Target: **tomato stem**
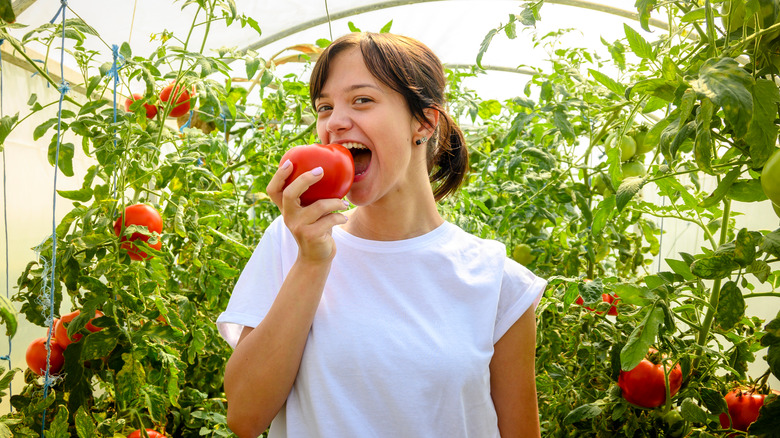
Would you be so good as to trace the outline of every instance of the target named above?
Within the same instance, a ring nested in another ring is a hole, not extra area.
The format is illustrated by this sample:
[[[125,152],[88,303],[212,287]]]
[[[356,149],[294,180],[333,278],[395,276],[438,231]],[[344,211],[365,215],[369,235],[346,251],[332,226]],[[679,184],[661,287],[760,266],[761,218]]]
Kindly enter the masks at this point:
[[[706,344],[718,305],[722,280],[723,279],[719,278],[714,281],[708,306],[697,338],[697,355],[694,359],[692,365],[692,369],[696,369],[701,359],[700,355],[705,344]],[[719,246],[725,244],[728,237],[731,203],[727,198],[724,202],[724,208],[722,218],[720,233]]]

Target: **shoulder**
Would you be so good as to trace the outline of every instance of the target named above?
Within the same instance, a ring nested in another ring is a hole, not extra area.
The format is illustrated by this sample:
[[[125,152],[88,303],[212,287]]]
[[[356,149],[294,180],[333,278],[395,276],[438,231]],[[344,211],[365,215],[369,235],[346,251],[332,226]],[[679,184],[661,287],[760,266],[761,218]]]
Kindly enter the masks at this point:
[[[465,250],[477,251],[493,257],[506,258],[506,248],[504,244],[496,240],[483,238],[479,237],[464,230],[453,223],[447,222],[445,226],[449,227],[448,243],[454,246],[458,246]]]

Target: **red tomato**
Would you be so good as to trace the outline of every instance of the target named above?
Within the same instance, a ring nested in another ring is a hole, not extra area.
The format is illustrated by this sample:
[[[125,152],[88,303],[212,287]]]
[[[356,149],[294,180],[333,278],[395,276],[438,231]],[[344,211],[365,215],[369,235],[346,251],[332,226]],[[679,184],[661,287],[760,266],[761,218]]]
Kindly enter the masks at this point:
[[[618,380],[618,386],[622,389],[622,394],[626,401],[638,406],[648,408],[654,408],[664,404],[666,397],[664,374],[664,369],[662,364],[655,364],[644,358],[636,367],[629,371],[621,371]],[[669,375],[670,394],[673,396],[678,392],[682,384],[682,373],[680,365],[678,363],[672,370]]]
[[[747,431],[748,427],[751,423],[755,422],[759,415],[759,409],[763,406],[765,395],[752,393],[744,390],[736,389],[727,394],[725,398],[728,408],[729,414],[721,413],[719,417],[721,426],[725,429],[729,429],[729,415],[730,415],[733,429],[743,431]]]
[[[64,349],[73,342],[77,342],[82,338],[82,334],[75,333],[71,339],[67,334],[67,328],[64,323],[69,323],[80,314],[80,310],[75,311],[62,316],[60,319],[56,320],[54,327],[54,335],[60,347]],[[91,332],[96,332],[101,330],[101,328],[94,326],[91,321],[104,315],[102,311],[97,310],[95,316],[86,324],[86,328]]]
[[[293,171],[285,183],[285,187],[300,175],[317,167],[322,167],[324,171],[322,178],[306,190],[300,197],[302,205],[308,205],[320,199],[333,198],[342,198],[349,192],[354,178],[354,160],[348,149],[338,144],[323,145],[319,144],[312,144],[293,147],[284,154],[281,160],[281,164],[289,159],[293,165]]]
[[[156,117],[158,110],[156,106],[151,104],[143,104],[146,112],[146,116],[148,119],[152,119]],[[143,99],[143,95],[135,92],[132,96],[127,98],[125,102],[125,109],[128,113],[130,111],[130,107],[133,102]]]
[[[617,299],[611,295],[603,292],[602,297],[603,302],[611,303],[616,302]],[[612,305],[607,311],[608,315],[617,316],[618,312],[616,306]],[[583,305],[584,301],[581,296],[576,299],[575,303],[579,305]],[[586,310],[594,311],[595,309],[585,306]],[[604,312],[596,311],[597,314],[601,314]]]
[[[160,94],[160,100],[163,102],[167,102],[171,98],[171,94],[173,93],[175,100],[169,113],[169,117],[177,118],[189,112],[190,110],[190,102],[191,96],[189,91],[184,90],[177,86],[175,92],[173,92],[173,88],[174,83],[171,83],[162,90]]]
[[[151,232],[161,233],[163,224],[159,212],[152,207],[145,204],[135,204],[130,206],[126,207],[124,215],[120,215],[114,225],[115,234],[118,236],[122,233],[122,220],[124,216],[124,227],[132,225],[145,226]],[[153,257],[142,251],[135,245],[130,242],[137,240],[148,242],[149,237],[140,233],[133,233],[127,243],[127,236],[121,236],[122,248],[127,250],[129,255],[132,260],[143,260]],[[161,250],[162,242],[158,239],[156,243],[150,245],[153,249]]]
[[[47,352],[46,347],[47,337],[40,337],[31,342],[26,352],[26,361],[30,369],[37,374],[41,376],[45,375],[47,366]],[[49,359],[49,371],[50,375],[58,374],[61,370],[64,364],[63,348],[52,339],[50,346],[51,353]]]
[[[146,429],[147,435],[148,433],[149,438],[164,438],[164,435],[154,430],[150,429]],[[142,438],[143,436],[140,430],[136,430],[127,436],[127,438]]]

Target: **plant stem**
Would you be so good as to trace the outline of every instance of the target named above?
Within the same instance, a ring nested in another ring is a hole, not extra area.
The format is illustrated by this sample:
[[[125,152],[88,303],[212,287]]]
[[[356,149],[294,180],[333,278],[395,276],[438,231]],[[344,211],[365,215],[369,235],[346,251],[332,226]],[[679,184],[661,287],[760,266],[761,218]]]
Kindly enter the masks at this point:
[[[719,278],[714,281],[709,302],[710,306],[708,306],[697,338],[697,353],[700,353],[707,341],[715,314],[717,310],[719,299],[722,280]],[[731,200],[725,200],[720,233],[719,246],[723,245],[726,241],[728,236],[731,205]],[[697,355],[692,364],[692,369],[696,369],[702,356]]]

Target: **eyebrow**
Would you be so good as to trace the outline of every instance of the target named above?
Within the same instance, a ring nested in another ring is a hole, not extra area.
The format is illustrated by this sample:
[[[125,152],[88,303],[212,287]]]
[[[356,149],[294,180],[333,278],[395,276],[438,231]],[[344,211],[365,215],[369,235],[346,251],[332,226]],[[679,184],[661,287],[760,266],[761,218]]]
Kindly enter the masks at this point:
[[[370,88],[374,89],[378,91],[382,91],[381,88],[373,84],[367,83],[363,83],[365,84],[355,84],[348,87],[343,91],[350,92],[365,88]],[[328,97],[329,96],[325,93],[320,93],[320,94],[317,98],[317,99],[322,98]]]

